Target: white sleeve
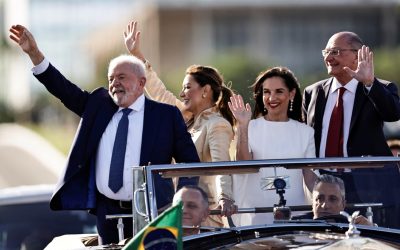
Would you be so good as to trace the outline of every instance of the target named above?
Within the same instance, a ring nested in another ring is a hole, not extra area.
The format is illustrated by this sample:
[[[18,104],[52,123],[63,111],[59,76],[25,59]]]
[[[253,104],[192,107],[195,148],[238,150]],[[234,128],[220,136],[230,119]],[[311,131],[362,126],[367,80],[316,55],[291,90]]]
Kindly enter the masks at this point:
[[[38,75],[44,72],[49,66],[49,62],[45,57],[44,60],[42,62],[35,66],[31,69],[34,75]]]

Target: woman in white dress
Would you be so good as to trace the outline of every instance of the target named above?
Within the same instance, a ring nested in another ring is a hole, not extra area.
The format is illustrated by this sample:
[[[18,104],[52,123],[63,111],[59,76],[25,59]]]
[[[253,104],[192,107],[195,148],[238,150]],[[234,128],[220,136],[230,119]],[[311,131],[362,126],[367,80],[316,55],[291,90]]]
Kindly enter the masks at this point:
[[[244,103],[242,98],[239,94],[232,97],[229,106],[237,121],[238,135],[238,140],[236,156],[238,160],[305,158],[315,157],[314,133],[313,129],[302,122],[301,107],[302,101],[298,81],[289,69],[282,67],[276,67],[260,73],[252,87],[254,91],[255,107],[252,120],[251,106]],[[287,205],[302,205],[309,204],[303,186],[303,176],[307,187],[311,192],[315,174],[310,170],[288,170],[282,167],[276,168],[263,168],[256,174],[233,175],[233,197],[239,208],[262,207],[272,207],[280,201],[272,182],[276,175],[284,178],[287,184],[284,196],[287,201]],[[235,226],[273,223],[273,214],[260,213],[256,214],[236,214],[232,216]]]

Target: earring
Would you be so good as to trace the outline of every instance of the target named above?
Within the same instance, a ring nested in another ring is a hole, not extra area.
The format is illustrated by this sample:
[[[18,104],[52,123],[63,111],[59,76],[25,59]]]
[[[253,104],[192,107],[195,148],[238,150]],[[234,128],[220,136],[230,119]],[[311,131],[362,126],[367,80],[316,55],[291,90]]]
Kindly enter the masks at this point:
[[[206,94],[202,94],[202,95],[203,100],[206,96]]]
[[[294,99],[290,100],[289,111],[292,112],[293,110],[293,100]]]
[[[264,107],[263,111],[266,112],[267,112],[267,109]]]

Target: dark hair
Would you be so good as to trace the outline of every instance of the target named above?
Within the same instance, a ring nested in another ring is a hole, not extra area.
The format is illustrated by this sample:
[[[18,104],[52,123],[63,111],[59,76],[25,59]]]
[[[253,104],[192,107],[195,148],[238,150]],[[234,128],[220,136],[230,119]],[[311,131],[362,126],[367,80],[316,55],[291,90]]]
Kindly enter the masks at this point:
[[[319,183],[326,183],[338,185],[340,192],[342,196],[343,200],[345,200],[345,186],[343,180],[335,176],[327,174],[323,174],[323,175],[318,176],[314,184],[313,191],[314,191]]]
[[[208,196],[206,192],[201,188],[199,186],[191,185],[187,185],[182,187],[177,191],[178,192],[179,190],[186,189],[190,189],[199,191],[202,197],[204,203],[207,204],[207,208],[209,204],[208,200]]]
[[[186,73],[194,77],[197,83],[202,87],[208,84],[211,88],[213,93],[213,100],[217,106],[218,109],[222,116],[233,126],[235,125],[235,120],[233,115],[229,108],[228,103],[233,93],[231,89],[224,85],[224,81],[222,75],[218,71],[218,70],[212,67],[206,66],[196,65],[192,65],[187,68]]]
[[[288,107],[287,113],[289,118],[302,122],[303,122],[303,118],[301,112],[302,98],[298,81],[292,72],[288,68],[284,67],[274,67],[260,73],[251,87],[253,88],[253,97],[255,101],[255,106],[253,114],[254,119],[261,115],[265,116],[268,112],[264,107],[263,96],[263,84],[266,79],[274,77],[278,77],[282,78],[287,88],[291,91],[294,89],[296,90],[295,96],[293,100],[293,109],[291,112]]]

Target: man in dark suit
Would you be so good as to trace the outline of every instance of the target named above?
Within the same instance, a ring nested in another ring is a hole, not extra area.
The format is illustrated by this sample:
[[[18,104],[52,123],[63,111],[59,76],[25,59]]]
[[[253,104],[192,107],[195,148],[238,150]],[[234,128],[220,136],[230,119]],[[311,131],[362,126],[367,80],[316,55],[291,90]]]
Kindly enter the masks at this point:
[[[391,156],[391,152],[386,142],[382,129],[384,121],[395,121],[400,119],[400,107],[396,84],[376,78],[374,74],[373,53],[363,43],[357,34],[350,32],[338,32],[331,37],[322,53],[327,70],[331,78],[320,81],[305,88],[303,99],[303,113],[308,124],[315,129],[315,135],[316,155],[320,157],[333,156]],[[360,202],[383,202],[390,207],[394,203],[399,203],[398,198],[395,198],[399,191],[400,180],[398,168],[392,166],[388,166],[382,169],[357,169],[342,171],[332,171],[327,173],[338,176],[344,180],[346,187],[346,193],[347,201],[351,203]],[[339,105],[339,90],[341,86],[345,88],[342,95],[342,111],[341,138],[339,146],[340,152],[336,155],[328,154],[328,149],[331,145],[329,139],[331,114]],[[384,224],[389,225],[391,221],[387,220]],[[399,226],[400,222],[398,220],[395,225]],[[321,170],[321,174],[326,172]]]
[[[10,38],[15,41],[30,58],[35,66],[32,70],[36,78],[46,87],[48,91],[63,102],[66,107],[82,118],[72,146],[64,173],[57,186],[50,203],[51,208],[55,210],[91,210],[97,217],[97,228],[103,244],[118,243],[117,229],[115,220],[106,220],[105,215],[110,214],[130,213],[132,196],[133,181],[130,166],[141,166],[149,164],[170,164],[173,158],[178,162],[199,162],[195,147],[187,130],[180,111],[176,107],[155,102],[144,97],[143,91],[146,80],[143,62],[132,56],[120,56],[111,60],[108,71],[109,89],[99,88],[89,93],[83,90],[65,78],[55,67],[51,65],[40,51],[31,33],[24,27],[20,25],[13,25],[10,30]],[[174,191],[172,180],[156,176],[155,185],[158,190],[157,195],[157,208],[163,208],[172,202]],[[181,178],[178,186],[197,184],[197,178]],[[124,230],[126,236],[132,236],[132,219],[127,219]],[[124,140],[123,150],[119,144],[117,151],[115,145]],[[119,128],[124,118],[124,130]],[[115,162],[119,162],[120,168],[114,168]],[[125,149],[126,153],[119,154]],[[113,175],[118,171],[118,176]]]

